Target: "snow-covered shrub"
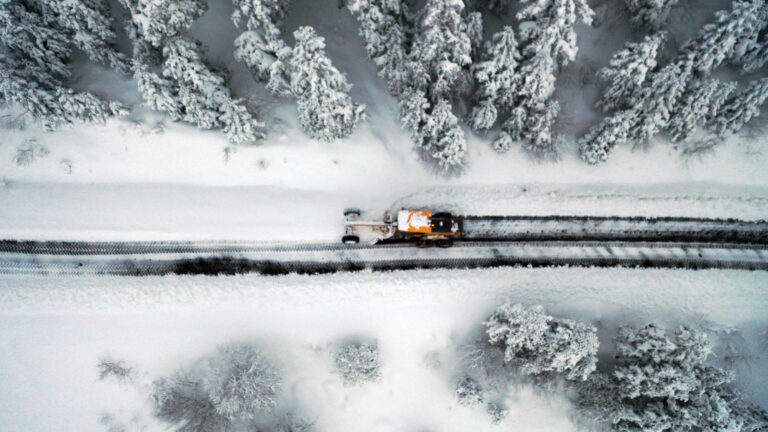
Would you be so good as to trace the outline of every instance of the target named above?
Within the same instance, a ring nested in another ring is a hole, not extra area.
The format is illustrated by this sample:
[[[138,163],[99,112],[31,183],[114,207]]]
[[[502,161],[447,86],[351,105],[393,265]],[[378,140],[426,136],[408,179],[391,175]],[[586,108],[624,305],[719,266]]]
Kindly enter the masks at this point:
[[[456,384],[455,393],[459,403],[466,406],[477,406],[483,402],[483,391],[479,383],[470,377],[467,376],[460,379]]]
[[[184,373],[180,372],[168,378],[162,378],[154,382],[152,397],[154,404],[154,412],[157,417],[173,425],[178,432],[218,432],[230,428],[230,422],[218,413],[215,406],[198,378],[191,377]]]
[[[353,103],[348,93],[351,87],[345,76],[334,67],[324,51],[325,43],[323,38],[317,35],[312,27],[302,27],[294,32],[296,43],[290,61],[290,85],[292,92],[298,101],[299,118],[302,128],[312,136],[327,141],[347,137],[364,117],[364,106]]]
[[[174,425],[178,431],[200,432],[229,430],[235,426],[240,427],[248,424],[260,415],[269,413],[277,404],[277,400],[282,388],[282,377],[277,367],[272,363],[257,349],[248,345],[226,345],[218,348],[216,354],[193,370],[181,370],[169,377],[159,379],[154,382],[152,397],[155,404],[155,414],[160,418]]]
[[[37,160],[46,156],[50,153],[47,147],[40,144],[34,139],[27,139],[17,147],[13,159],[15,164],[21,167],[27,167]]]
[[[677,4],[680,0],[625,0],[625,4],[631,15],[630,21],[635,25],[641,27],[647,27],[656,30],[660,29],[667,23],[671,8]]]
[[[253,419],[257,413],[268,411],[277,405],[277,401],[282,385],[282,377],[275,365],[270,362],[260,351],[249,345],[226,345],[219,348],[216,356],[209,359],[206,375],[203,380],[203,385],[216,408],[217,413],[232,421]]]
[[[504,359],[506,363],[515,366],[523,375],[538,376],[553,374],[561,374],[568,380],[584,380],[596,369],[598,341],[595,328],[590,325],[565,319],[561,319],[546,315],[541,306],[527,306],[519,304],[505,303],[498,308],[484,324],[490,343],[501,347],[504,351]]]
[[[107,356],[100,358],[98,365],[99,379],[102,380],[111,377],[120,382],[125,382],[130,381],[133,377],[134,373],[133,369],[121,360],[117,360]]]
[[[508,409],[501,403],[489,402],[486,407],[486,411],[492,419],[493,423],[497,424],[504,420],[508,413]]]
[[[356,385],[377,380],[380,376],[379,353],[377,344],[357,343],[352,343],[344,346],[337,350],[333,356],[335,367],[337,371],[346,385]]]

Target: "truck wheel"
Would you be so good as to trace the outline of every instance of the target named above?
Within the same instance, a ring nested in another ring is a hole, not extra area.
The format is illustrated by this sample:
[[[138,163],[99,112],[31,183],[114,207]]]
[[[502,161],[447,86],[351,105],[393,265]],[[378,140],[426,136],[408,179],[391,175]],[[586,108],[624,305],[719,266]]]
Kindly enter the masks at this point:
[[[348,208],[344,210],[344,216],[347,217],[353,216],[354,217],[358,217],[362,214],[361,213],[360,209],[354,208]]]
[[[358,236],[354,235],[346,235],[342,237],[342,243],[347,244],[358,244],[360,240]]]
[[[418,239],[418,244],[420,248],[428,248],[432,246],[433,244],[431,240],[425,237],[422,237]]]
[[[453,246],[453,240],[449,238],[447,239],[441,239],[437,241],[437,246],[441,248],[449,248]]]

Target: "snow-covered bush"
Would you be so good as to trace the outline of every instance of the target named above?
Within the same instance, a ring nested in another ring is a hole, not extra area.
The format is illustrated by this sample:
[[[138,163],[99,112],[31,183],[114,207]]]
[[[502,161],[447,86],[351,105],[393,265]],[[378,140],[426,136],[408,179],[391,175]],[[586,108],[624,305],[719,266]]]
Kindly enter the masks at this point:
[[[470,377],[467,376],[460,379],[456,384],[455,393],[459,403],[465,406],[477,406],[483,402],[483,391],[479,383]]]
[[[377,380],[380,376],[379,353],[377,344],[357,343],[352,343],[344,346],[337,350],[333,356],[334,364],[337,371],[346,385],[357,385]]]
[[[217,353],[197,368],[189,371],[181,370],[167,378],[162,378],[155,381],[152,397],[155,404],[155,414],[160,418],[174,425],[179,431],[200,432],[228,430],[235,426],[247,425],[260,415],[269,413],[276,405],[282,388],[282,377],[278,368],[257,349],[248,345],[226,345],[218,348]]]
[[[561,374],[568,380],[584,380],[596,369],[598,341],[595,327],[565,319],[561,319],[546,315],[541,306],[527,306],[519,304],[505,303],[498,308],[484,324],[490,343],[501,347],[504,351],[504,359],[506,363],[512,365],[525,375],[536,376]]]
[[[121,360],[117,360],[108,356],[105,356],[100,359],[98,364],[99,378],[101,380],[111,377],[121,382],[126,382],[131,380],[134,374],[133,369]]]
[[[37,160],[46,156],[50,153],[47,147],[40,144],[34,139],[27,139],[17,147],[13,159],[15,164],[21,167],[27,167]]]
[[[154,403],[154,412],[157,417],[173,425],[177,432],[217,432],[228,429],[230,425],[226,418],[217,413],[216,408],[204,388],[200,380],[180,372],[168,378],[161,378],[153,383],[152,399]]]
[[[282,378],[277,367],[268,360],[260,351],[249,345],[226,345],[219,348],[216,356],[209,359],[206,375],[203,379],[203,385],[216,408],[217,413],[232,421],[253,419],[258,412],[265,412],[275,407],[282,385]]]
[[[667,23],[671,8],[677,4],[680,0],[625,0],[625,4],[631,15],[630,21],[635,25],[641,27],[647,27],[656,30],[660,29]]]
[[[350,135],[359,122],[364,119],[364,106],[354,103],[348,93],[351,87],[345,76],[334,67],[324,51],[324,38],[317,35],[312,27],[302,27],[294,32],[296,43],[290,61],[290,85],[292,92],[298,100],[299,118],[302,128],[312,136],[327,141],[343,138]]]
[[[493,423],[497,424],[504,420],[508,413],[508,409],[501,403],[489,402],[486,407],[486,411],[492,419]]]

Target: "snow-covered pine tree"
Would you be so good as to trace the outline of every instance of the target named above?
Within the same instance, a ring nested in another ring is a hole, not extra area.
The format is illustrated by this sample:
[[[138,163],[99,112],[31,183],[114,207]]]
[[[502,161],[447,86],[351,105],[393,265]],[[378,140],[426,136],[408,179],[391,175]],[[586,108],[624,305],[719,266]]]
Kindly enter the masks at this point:
[[[565,319],[559,319],[545,314],[542,306],[527,306],[519,304],[505,303],[498,308],[484,324],[490,343],[501,347],[504,351],[504,361],[517,367],[523,374],[535,376],[546,374],[563,374],[567,380],[585,380],[596,369],[598,342],[595,327]]]
[[[583,160],[591,164],[598,164],[606,161],[610,152],[615,146],[628,142],[644,142],[651,138],[660,131],[667,128],[673,112],[686,87],[691,75],[690,63],[680,65],[673,63],[650,75],[640,92],[634,107],[617,112],[611,116],[606,118],[598,125],[593,127],[579,142],[579,152]]]
[[[671,8],[677,4],[680,0],[625,0],[625,4],[631,15],[630,22],[639,27],[645,27],[654,30],[658,30],[665,26],[668,20]]]
[[[638,113],[636,109],[628,109],[616,113],[611,116],[604,119],[597,125],[591,127],[588,133],[578,141],[580,157],[586,162],[593,165],[605,162],[608,160],[610,153],[616,145],[626,143],[629,139],[630,131],[637,122]]]
[[[353,103],[348,93],[351,86],[347,81],[345,76],[334,67],[324,51],[324,39],[316,34],[313,28],[308,26],[300,28],[294,32],[296,42],[290,62],[291,88],[298,101],[299,119],[303,129],[316,138],[327,141],[347,137],[364,117],[364,106]]]
[[[554,91],[555,73],[557,69],[565,66],[575,58],[578,50],[576,33],[574,27],[578,20],[586,24],[591,24],[594,13],[584,0],[523,0],[524,8],[517,13],[517,18],[522,22],[520,32],[521,52],[522,56],[518,70],[519,83],[516,89],[520,99],[517,106],[531,112],[525,115],[526,121],[514,121],[526,130],[519,133],[515,131],[507,131],[510,136],[520,135],[525,139],[535,138],[536,142],[528,141],[525,147],[535,153],[550,154],[553,149],[551,126],[559,106],[548,101]],[[548,116],[541,120],[535,119],[541,112]]]
[[[664,330],[655,325],[651,324],[639,329],[623,328],[616,339],[617,365],[614,374],[617,384],[617,392],[622,405],[614,414],[612,420],[615,429],[619,431],[697,431],[701,430],[740,431],[742,424],[732,414],[727,397],[730,392],[728,385],[733,378],[733,374],[704,363],[712,351],[706,336],[683,326],[675,333],[674,338],[669,338]]]
[[[207,2],[203,0],[120,0],[124,7],[131,12],[133,27],[130,32],[133,40],[139,39],[147,41],[156,47],[162,47],[165,40],[176,37],[191,26],[193,22],[207,11]]]
[[[117,50],[116,43],[116,34],[112,29],[113,21],[107,0],[79,0],[75,1],[49,0],[33,0],[33,3],[39,7],[42,16],[54,21],[57,25],[66,30],[70,41],[87,55],[91,60],[116,70],[122,74],[127,75],[130,71],[128,58]]]
[[[492,11],[498,14],[502,14],[506,12],[508,7],[513,3],[513,0],[489,0],[488,3],[487,8]]]
[[[212,71],[202,58],[199,43],[191,39],[183,37],[176,37],[167,41],[163,50],[165,60],[162,66],[162,76],[152,71],[149,65],[139,64],[135,65],[135,77],[145,102],[153,109],[165,112],[175,121],[184,121],[192,123],[203,129],[223,128],[231,142],[240,143],[258,140],[264,138],[264,125],[253,117],[247,110],[241,101],[233,100],[223,78]]]
[[[461,75],[472,64],[472,52],[473,40],[470,35],[477,34],[477,30],[471,30],[464,15],[464,4],[462,0],[429,0],[421,11],[416,27],[412,49],[410,53],[411,58],[423,66],[429,77],[429,83],[426,90],[428,98],[434,103],[439,99],[449,97],[451,91],[455,91]],[[476,19],[471,22],[476,23]]]
[[[424,139],[421,150],[427,153],[437,164],[438,168],[448,171],[458,168],[465,162],[466,144],[464,134],[455,115],[453,114],[451,105],[447,100],[441,99],[434,106],[431,112],[427,113],[425,123],[421,130]]]
[[[767,26],[768,8],[764,0],[733,0],[731,11],[722,10],[715,13],[716,22],[705,25],[696,36],[684,44],[681,51],[681,58],[689,58],[695,71],[700,74],[708,74],[727,60],[738,63],[743,56],[757,45],[758,35]]]
[[[348,4],[348,8],[357,18],[360,24],[359,32],[365,42],[367,53],[377,67],[379,75],[386,80],[388,89],[393,96],[400,97],[412,85],[415,80],[410,73],[416,69],[407,58],[406,49],[406,32],[410,30],[410,25],[403,10],[402,0],[351,0]]]
[[[656,68],[659,48],[666,38],[666,33],[660,32],[647,36],[639,43],[627,43],[624,48],[613,55],[608,66],[600,70],[598,77],[607,84],[602,97],[597,105],[604,111],[610,111],[616,109],[628,109],[636,105],[647,76]]]
[[[46,131],[80,122],[89,123],[103,123],[109,116],[125,113],[119,104],[110,104],[89,92],[76,92],[64,86],[64,82],[71,74],[68,63],[71,50],[71,43],[68,32],[49,17],[44,17],[38,5],[32,2],[10,1],[0,1],[0,49],[5,48],[5,53],[0,55],[0,103],[21,106],[27,115],[41,122]]]
[[[669,121],[668,128],[673,140],[678,142],[685,140],[692,134],[696,127],[704,123],[708,119],[713,118],[717,115],[720,108],[736,88],[736,82],[724,83],[716,79],[710,79],[706,81],[694,81],[680,98]]]
[[[639,103],[637,123],[630,131],[630,140],[640,143],[645,142],[650,139],[662,130],[668,127],[671,116],[674,111],[679,99],[683,95],[691,76],[691,71],[684,63],[683,67],[674,63],[665,67],[650,77],[647,87],[642,89]]]
[[[232,0],[235,8],[231,18],[237,27],[245,26],[245,30],[235,40],[235,58],[249,66],[259,80],[268,83],[268,88],[277,90],[281,96],[285,94],[281,91],[288,87],[289,78],[285,73],[285,63],[288,47],[282,37],[282,29],[289,4],[289,0]],[[272,65],[277,61],[281,61],[281,65]]]
[[[490,129],[496,121],[499,112],[506,112],[514,107],[516,100],[516,69],[518,64],[519,56],[514,30],[507,25],[503,30],[494,34],[492,41],[486,44],[485,51],[482,61],[473,65],[471,69],[477,85],[475,96],[477,103],[472,112],[470,124],[474,130],[482,131]]]
[[[111,105],[89,92],[77,92],[52,82],[41,82],[33,74],[29,74],[27,68],[20,62],[7,57],[0,56],[0,104],[13,105],[18,105],[33,119],[40,122],[44,129],[50,131],[62,126],[68,126],[78,123],[95,123],[102,124],[113,115],[121,115],[125,113],[119,104]]]
[[[712,118],[708,124],[709,129],[720,137],[724,137],[737,132],[748,122],[752,119],[760,115],[760,108],[765,103],[768,98],[768,78],[763,78],[751,82],[747,88],[731,97],[721,106],[716,115]]]

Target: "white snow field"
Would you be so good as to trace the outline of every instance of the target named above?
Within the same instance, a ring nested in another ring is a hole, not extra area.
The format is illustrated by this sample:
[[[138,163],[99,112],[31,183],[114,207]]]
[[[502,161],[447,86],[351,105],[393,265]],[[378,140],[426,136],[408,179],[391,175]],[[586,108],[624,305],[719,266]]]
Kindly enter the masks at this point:
[[[86,277],[55,278],[11,276],[0,278],[0,405],[0,423],[6,431],[56,430],[89,431],[107,430],[99,420],[107,414],[129,431],[165,429],[150,416],[147,395],[151,381],[214,351],[217,345],[230,342],[256,342],[282,362],[286,375],[286,401],[297,406],[297,414],[316,422],[317,430],[342,431],[495,431],[576,431],[569,417],[569,403],[561,397],[537,393],[525,387],[510,391],[508,418],[495,426],[482,407],[468,408],[458,404],[453,394],[458,348],[493,308],[505,300],[544,305],[549,313],[595,323],[599,328],[602,361],[611,356],[611,340],[617,326],[656,320],[671,327],[684,322],[712,329],[743,327],[749,360],[737,364],[740,385],[765,407],[768,403],[768,375],[764,333],[768,320],[767,272],[559,268],[507,268],[503,269],[334,274],[325,276],[112,278]],[[340,342],[357,339],[379,339],[382,367],[381,381],[347,388],[332,370],[331,353]],[[125,361],[139,373],[133,384],[122,385],[112,380],[99,381],[96,363],[105,354]],[[428,355],[441,361],[437,369],[424,360]]]

